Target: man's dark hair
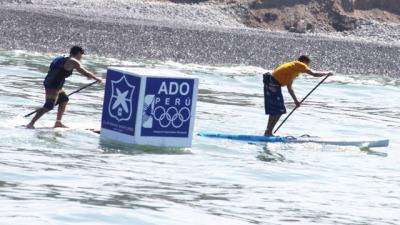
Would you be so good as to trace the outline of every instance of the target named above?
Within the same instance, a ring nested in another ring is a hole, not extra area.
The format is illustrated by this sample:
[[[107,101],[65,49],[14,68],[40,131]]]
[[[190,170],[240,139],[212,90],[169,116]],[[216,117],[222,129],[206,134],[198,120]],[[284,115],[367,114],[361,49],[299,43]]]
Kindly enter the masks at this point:
[[[78,46],[73,46],[70,51],[70,55],[75,55],[79,53],[84,54],[84,49],[82,47]]]
[[[311,61],[311,60],[308,56],[304,55],[303,55],[299,57],[298,60],[299,61],[305,63],[310,63]]]

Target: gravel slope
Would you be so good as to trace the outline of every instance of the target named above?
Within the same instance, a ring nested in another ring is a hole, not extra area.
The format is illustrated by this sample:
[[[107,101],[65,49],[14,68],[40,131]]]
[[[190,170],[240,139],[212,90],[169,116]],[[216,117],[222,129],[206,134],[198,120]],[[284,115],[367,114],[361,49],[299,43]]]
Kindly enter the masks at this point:
[[[0,48],[9,49],[19,49],[43,52],[63,52],[73,44],[79,44],[85,46],[90,54],[120,58],[170,60],[187,63],[210,64],[243,64],[260,66],[268,69],[272,69],[281,63],[294,58],[301,54],[310,54],[315,60],[314,65],[318,68],[332,69],[344,74],[379,74],[397,76],[400,66],[397,60],[400,54],[400,46],[395,44],[373,43],[325,36],[307,35],[299,35],[275,32],[268,32],[247,28],[216,6],[194,5],[182,5],[176,6],[171,3],[162,3],[154,2],[150,3],[128,0],[115,0],[105,3],[92,0],[80,1],[48,1],[25,1],[25,3],[11,3],[0,0]]]

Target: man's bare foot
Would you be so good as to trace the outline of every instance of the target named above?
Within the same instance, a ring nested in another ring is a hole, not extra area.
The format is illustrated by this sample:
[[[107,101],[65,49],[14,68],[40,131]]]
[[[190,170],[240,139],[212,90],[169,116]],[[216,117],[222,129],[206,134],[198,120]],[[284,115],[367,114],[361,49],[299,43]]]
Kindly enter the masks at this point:
[[[265,131],[264,136],[271,137],[276,137],[271,133],[266,132]]]
[[[26,128],[29,129],[35,129],[34,125],[33,125],[29,123],[27,126],[26,124]]]
[[[59,121],[57,121],[54,126],[54,128],[69,128],[69,127],[63,124]]]

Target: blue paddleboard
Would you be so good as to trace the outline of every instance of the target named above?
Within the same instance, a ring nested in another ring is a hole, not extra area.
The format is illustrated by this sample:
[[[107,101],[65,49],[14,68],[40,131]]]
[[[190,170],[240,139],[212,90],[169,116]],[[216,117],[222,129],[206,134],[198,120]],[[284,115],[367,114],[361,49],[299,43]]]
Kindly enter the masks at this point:
[[[372,141],[360,140],[336,140],[328,138],[324,138],[312,137],[309,136],[305,137],[297,137],[299,138],[291,137],[276,137],[266,136],[248,135],[244,135],[223,133],[201,132],[197,134],[199,136],[213,138],[217,138],[234,140],[252,142],[259,142],[282,143],[314,143],[330,145],[346,146],[369,147],[387,147],[389,144],[389,140],[385,139],[386,140],[376,140]]]
[[[205,132],[201,132],[197,135],[200,136],[212,138],[218,138],[236,140],[242,141],[257,142],[281,142],[283,143],[288,142],[289,138],[283,137],[262,136],[252,135],[241,135],[235,134],[219,133]]]

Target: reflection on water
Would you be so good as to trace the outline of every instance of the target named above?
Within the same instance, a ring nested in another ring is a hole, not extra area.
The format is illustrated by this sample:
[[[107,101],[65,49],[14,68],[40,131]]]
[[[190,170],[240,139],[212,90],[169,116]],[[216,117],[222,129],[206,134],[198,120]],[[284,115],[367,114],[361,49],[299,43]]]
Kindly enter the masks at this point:
[[[262,151],[259,151],[259,155],[258,153],[257,158],[258,159],[262,161],[269,162],[282,162],[286,161],[285,156],[277,152],[272,152],[274,151],[269,150],[267,146],[263,146],[265,147],[262,147]]]
[[[18,51],[0,51],[0,200],[6,207],[1,210],[2,224],[233,224],[400,224],[398,213],[400,209],[399,173],[400,153],[398,130],[400,122],[400,104],[397,97],[400,90],[400,80],[376,76],[350,76],[340,75],[329,78],[281,128],[281,135],[299,136],[305,133],[315,136],[340,138],[355,137],[366,139],[391,139],[390,148],[372,149],[318,145],[314,143],[296,144],[256,144],[194,136],[194,146],[189,149],[162,149],[153,147],[124,145],[106,140],[100,140],[99,135],[85,129],[98,129],[100,125],[104,86],[96,85],[72,96],[64,120],[72,129],[51,129],[55,119],[55,112],[45,116],[37,124],[42,129],[30,130],[19,127],[29,121],[22,116],[43,104],[42,82],[50,60],[55,56]],[[166,68],[198,76],[200,80],[200,90],[195,131],[216,131],[246,134],[263,134],[267,119],[263,111],[262,74],[264,70],[260,68],[240,66],[214,66],[186,65],[170,62],[134,62],[103,58],[87,58],[83,63],[96,73],[103,74],[108,65],[115,65]],[[303,96],[317,84],[319,80],[305,76],[295,82],[294,88],[299,97]],[[73,75],[67,82],[66,91],[70,92],[89,82],[81,76]],[[288,110],[294,107],[284,89]]]
[[[143,145],[136,145],[126,144],[107,139],[101,138],[100,141],[100,148],[105,152],[103,153],[114,154],[126,154],[130,155],[143,154],[166,154],[170,155],[175,154],[179,155],[180,154],[191,154],[190,149],[181,148],[167,147],[162,147]]]

